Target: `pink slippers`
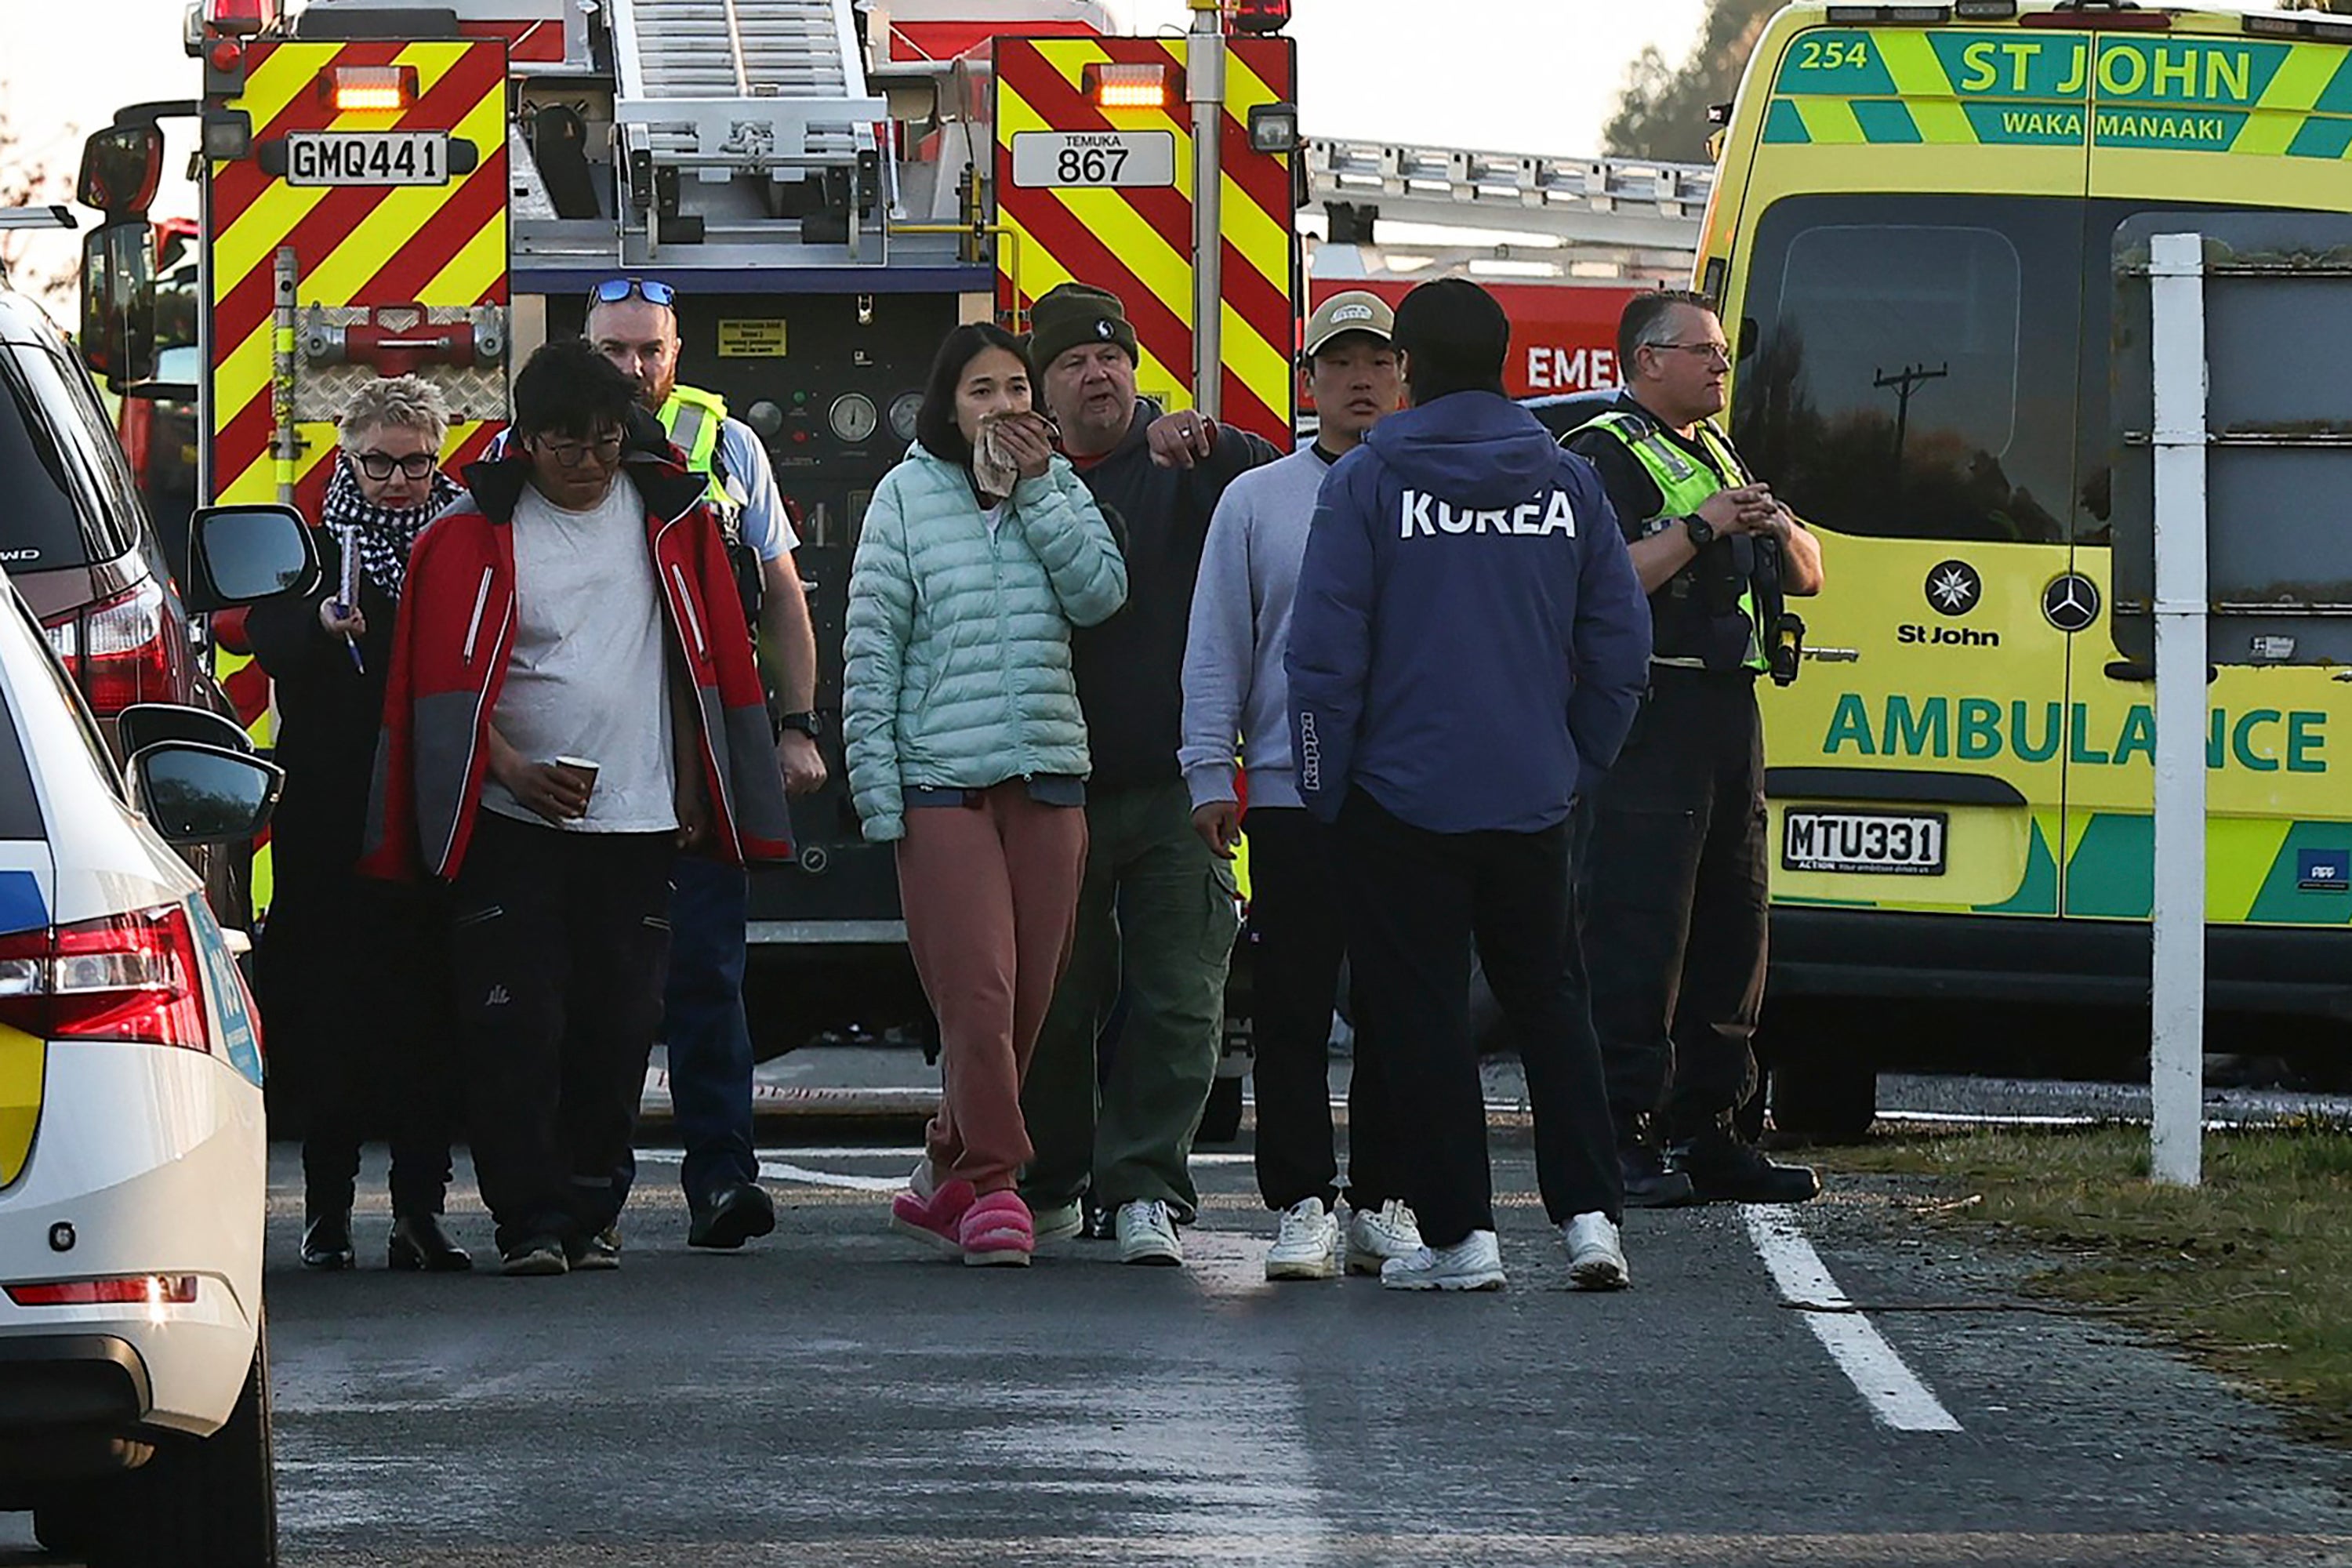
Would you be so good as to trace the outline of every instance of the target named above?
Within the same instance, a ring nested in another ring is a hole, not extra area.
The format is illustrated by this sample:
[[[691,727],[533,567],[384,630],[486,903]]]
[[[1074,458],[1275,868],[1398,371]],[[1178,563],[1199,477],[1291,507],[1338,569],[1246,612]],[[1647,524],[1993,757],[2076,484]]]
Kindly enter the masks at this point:
[[[959,1246],[966,1266],[1025,1266],[1030,1262],[1034,1245],[1034,1224],[1029,1209],[1015,1192],[998,1191],[978,1198],[965,1210],[959,1226]]]
[[[921,1243],[950,1252],[961,1252],[962,1246],[958,1226],[973,1205],[977,1194],[970,1183],[952,1179],[927,1194],[915,1185],[895,1196],[891,1205],[891,1228]]]
[[[1015,1192],[1006,1190],[978,1196],[970,1183],[959,1179],[946,1182],[926,1194],[919,1181],[894,1197],[891,1207],[891,1228],[929,1246],[959,1255],[970,1266],[1028,1265],[1034,1247],[1034,1223],[1029,1210]]]

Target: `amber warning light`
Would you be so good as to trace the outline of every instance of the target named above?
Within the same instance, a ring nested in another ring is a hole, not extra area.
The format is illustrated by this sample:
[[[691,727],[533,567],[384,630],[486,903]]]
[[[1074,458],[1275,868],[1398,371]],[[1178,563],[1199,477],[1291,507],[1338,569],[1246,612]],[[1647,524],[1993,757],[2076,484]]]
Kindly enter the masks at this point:
[[[1102,110],[1156,110],[1168,108],[1176,98],[1175,69],[1169,64],[1106,62],[1085,66],[1082,75],[1082,89]]]
[[[414,105],[417,95],[417,78],[414,68],[402,66],[338,66],[324,83],[332,107],[338,113],[397,113]]]

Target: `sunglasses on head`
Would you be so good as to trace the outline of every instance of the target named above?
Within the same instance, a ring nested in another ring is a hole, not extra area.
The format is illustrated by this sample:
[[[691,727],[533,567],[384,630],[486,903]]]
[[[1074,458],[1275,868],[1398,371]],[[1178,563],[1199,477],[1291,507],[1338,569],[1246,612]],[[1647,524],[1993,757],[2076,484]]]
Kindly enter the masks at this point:
[[[618,303],[635,296],[659,307],[675,308],[677,295],[673,287],[658,280],[630,278],[613,278],[599,283],[590,291],[591,305]]]

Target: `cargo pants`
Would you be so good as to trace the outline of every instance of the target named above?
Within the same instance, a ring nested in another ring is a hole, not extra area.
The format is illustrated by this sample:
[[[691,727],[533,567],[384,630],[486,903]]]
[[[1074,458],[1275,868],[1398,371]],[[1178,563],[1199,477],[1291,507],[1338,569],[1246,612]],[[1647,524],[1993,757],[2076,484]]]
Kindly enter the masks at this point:
[[[1239,923],[1231,869],[1210,853],[1192,826],[1189,794],[1181,781],[1088,792],[1087,857],[1071,958],[1039,1037],[1021,1100],[1034,1154],[1021,1186],[1033,1209],[1068,1204],[1090,1190],[1105,1211],[1133,1201],[1162,1200],[1183,1220],[1192,1218],[1198,1201],[1189,1170],[1190,1152],[1213,1085],[1221,1050],[1224,985]],[[1097,1077],[1097,1051],[1109,1055],[1108,1071]],[[1105,1037],[1119,1013],[1115,1038]]]

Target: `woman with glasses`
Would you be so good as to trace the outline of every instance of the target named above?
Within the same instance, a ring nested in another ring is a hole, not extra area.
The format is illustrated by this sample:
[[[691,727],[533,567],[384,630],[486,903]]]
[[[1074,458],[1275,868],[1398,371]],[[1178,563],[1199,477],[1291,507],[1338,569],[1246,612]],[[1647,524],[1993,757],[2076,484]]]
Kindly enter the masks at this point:
[[[306,1222],[300,1260],[311,1269],[349,1269],[356,1261],[351,1218],[362,1142],[370,1133],[391,1138],[389,1265],[399,1269],[460,1270],[471,1264],[439,1220],[450,1169],[456,1084],[446,1061],[444,963],[433,921],[418,893],[357,874],[395,620],[412,544],[424,527],[462,492],[437,467],[448,418],[438,391],[416,376],[373,381],[353,395],[339,420],[339,446],[320,513],[321,585],[305,600],[256,605],[247,620],[255,657],[273,679],[279,724],[275,753],[288,778],[272,826],[275,889],[257,954],[257,980],[274,1068],[283,1069],[302,1112]]]
[[[951,331],[935,361],[908,458],[881,481],[867,512],[848,588],[845,731],[851,789],[867,841],[894,843],[911,955],[941,1027],[944,1098],[926,1136],[927,1157],[892,1206],[894,1228],[975,1265],[1028,1263],[1035,1241],[1034,1219],[1014,1186],[1032,1152],[1021,1106],[1021,1084],[1071,945],[1086,853],[1085,782],[1091,766],[1071,660],[1071,628],[1104,622],[1125,603],[1128,574],[1118,543],[1086,486],[1053,447],[1051,426],[1031,407],[1033,374],[1017,342],[997,326],[975,322]]]

